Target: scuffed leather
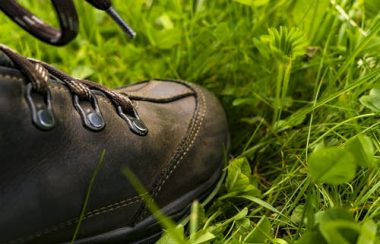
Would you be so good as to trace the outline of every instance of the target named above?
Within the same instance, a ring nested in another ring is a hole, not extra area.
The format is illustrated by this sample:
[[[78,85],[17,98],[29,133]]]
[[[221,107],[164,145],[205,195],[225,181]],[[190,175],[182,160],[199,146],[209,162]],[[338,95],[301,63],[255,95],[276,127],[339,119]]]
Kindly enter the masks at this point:
[[[121,171],[126,164],[136,175],[160,206],[164,206],[200,185],[223,166],[223,158],[229,139],[228,131],[224,111],[214,96],[198,86],[180,82],[152,80],[116,90],[129,95],[135,103],[137,111],[149,130],[148,136],[139,136],[131,132],[126,122],[119,117],[113,104],[104,96],[97,96],[100,108],[106,123],[105,129],[97,133],[84,128],[80,117],[73,105],[72,95],[64,85],[57,83],[51,83],[52,103],[57,126],[51,131],[40,131],[32,123],[30,110],[25,99],[25,78],[14,70],[8,72],[0,69],[0,243],[20,243],[24,242],[41,243],[53,243],[71,240],[91,177],[98,162],[102,150],[106,151],[105,160],[94,184],[84,221],[81,226],[79,238],[90,236],[126,226],[131,226],[148,214],[140,198]]]

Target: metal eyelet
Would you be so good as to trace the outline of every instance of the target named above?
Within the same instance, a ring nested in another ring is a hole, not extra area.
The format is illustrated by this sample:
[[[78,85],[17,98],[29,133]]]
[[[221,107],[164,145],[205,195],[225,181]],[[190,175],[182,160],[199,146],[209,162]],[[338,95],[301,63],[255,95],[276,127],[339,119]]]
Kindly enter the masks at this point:
[[[140,118],[138,115],[136,110],[134,109],[133,108],[134,115],[132,116],[125,114],[121,106],[119,106],[118,105],[117,110],[119,114],[128,124],[131,130],[131,131],[140,136],[144,136],[147,135],[148,131],[148,129],[144,123]]]
[[[33,87],[31,82],[26,85],[26,99],[32,113],[32,121],[39,129],[44,130],[51,130],[55,125],[55,120],[54,115],[52,109],[51,98],[51,94],[49,90],[47,90],[46,94],[42,94],[35,92],[33,96]]]
[[[76,109],[80,115],[82,119],[84,126],[91,130],[96,131],[101,131],[105,126],[105,122],[99,108],[98,103],[96,96],[92,94],[90,100],[88,101],[81,101],[77,95],[74,95],[74,105]],[[90,106],[84,106],[80,104],[85,102],[90,103]]]

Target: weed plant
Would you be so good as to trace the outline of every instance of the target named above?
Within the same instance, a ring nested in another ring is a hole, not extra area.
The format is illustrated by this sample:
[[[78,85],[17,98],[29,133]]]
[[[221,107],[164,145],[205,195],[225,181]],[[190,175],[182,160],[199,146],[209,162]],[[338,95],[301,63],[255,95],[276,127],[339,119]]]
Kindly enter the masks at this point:
[[[153,78],[171,78],[191,81],[207,87],[221,99],[228,116],[232,138],[232,157],[226,168],[227,176],[217,195],[207,208],[195,202],[187,224],[168,224],[160,243],[331,243],[379,243],[380,197],[379,157],[380,143],[380,65],[380,0],[374,0],[193,0],[189,1],[179,0],[156,1],[152,0],[114,1],[115,6],[139,34],[133,42],[124,36],[105,14],[93,9],[83,1],[76,0],[81,20],[80,33],[77,39],[66,47],[54,48],[38,41],[24,32],[4,16],[0,16],[1,26],[1,42],[28,56],[43,60],[79,78],[87,78],[112,87]],[[54,13],[48,10],[46,1],[22,1],[27,6],[47,20],[54,21]]]

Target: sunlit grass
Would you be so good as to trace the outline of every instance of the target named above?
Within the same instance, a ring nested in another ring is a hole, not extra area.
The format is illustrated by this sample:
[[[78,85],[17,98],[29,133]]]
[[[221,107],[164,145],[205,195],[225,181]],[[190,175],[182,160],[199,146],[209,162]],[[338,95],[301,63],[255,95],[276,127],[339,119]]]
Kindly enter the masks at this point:
[[[314,229],[314,217],[316,213],[342,207],[352,214],[354,220],[345,224],[351,229],[366,228],[371,234],[371,219],[378,225],[380,218],[380,196],[379,172],[377,167],[359,167],[354,178],[343,184],[334,185],[315,182],[309,175],[309,159],[314,150],[323,147],[342,147],[349,139],[358,135],[366,135],[373,144],[376,161],[380,147],[378,113],[376,109],[377,95],[369,101],[361,102],[379,80],[380,23],[379,19],[380,5],[378,0],[351,1],[303,0],[250,0],[190,1],[170,0],[166,1],[142,0],[129,1],[115,0],[114,5],[137,31],[137,38],[131,42],[104,13],[94,10],[82,1],[76,1],[80,11],[81,29],[78,38],[67,47],[55,48],[35,40],[1,15],[1,42],[14,48],[25,55],[44,60],[80,78],[88,78],[112,87],[153,78],[170,78],[188,80],[202,85],[213,91],[221,100],[227,112],[232,135],[232,154],[239,160],[247,160],[251,169],[239,169],[240,178],[247,181],[247,189],[235,189],[228,180],[219,195],[199,218],[196,227],[192,226],[184,235],[191,233],[193,240],[204,237],[206,241],[240,243],[257,241],[277,243],[292,242]],[[46,19],[52,19],[53,15],[44,13],[40,6],[46,5],[45,1],[23,1]],[[317,235],[331,236],[322,228],[313,240],[319,240]],[[350,243],[363,237],[358,234],[355,239],[345,239]],[[330,215],[328,211],[324,220]]]

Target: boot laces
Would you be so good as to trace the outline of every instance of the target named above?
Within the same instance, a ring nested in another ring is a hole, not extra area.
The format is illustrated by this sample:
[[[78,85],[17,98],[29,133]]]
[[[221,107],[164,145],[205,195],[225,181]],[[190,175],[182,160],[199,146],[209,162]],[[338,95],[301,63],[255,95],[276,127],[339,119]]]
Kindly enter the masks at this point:
[[[16,65],[20,70],[28,79],[31,89],[42,96],[50,98],[49,85],[49,80],[50,74],[63,82],[74,96],[75,100],[74,102],[79,113],[80,113],[85,125],[90,129],[97,131],[104,128],[102,116],[97,105],[97,101],[93,91],[99,91],[109,98],[116,108],[119,114],[128,124],[131,130],[137,134],[142,136],[147,134],[148,130],[140,118],[135,108],[133,103],[128,96],[120,94],[104,87],[94,82],[87,80],[82,80],[71,77],[46,63],[32,59],[25,58],[4,45],[0,44],[0,51],[4,52]],[[46,101],[47,105],[43,112],[37,111],[30,96],[28,97],[33,113],[33,121],[40,129],[48,130],[53,127],[53,118],[48,117],[53,116],[50,101]],[[79,101],[88,101],[92,103],[94,111],[86,113],[79,105]],[[50,123],[45,122],[46,117]]]

